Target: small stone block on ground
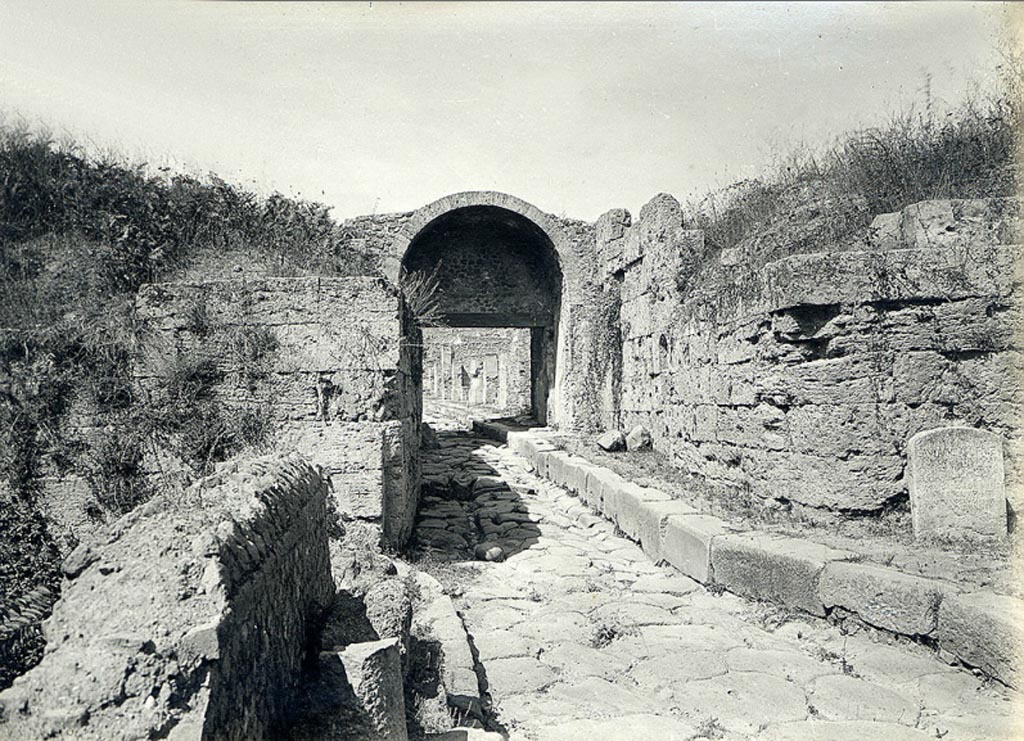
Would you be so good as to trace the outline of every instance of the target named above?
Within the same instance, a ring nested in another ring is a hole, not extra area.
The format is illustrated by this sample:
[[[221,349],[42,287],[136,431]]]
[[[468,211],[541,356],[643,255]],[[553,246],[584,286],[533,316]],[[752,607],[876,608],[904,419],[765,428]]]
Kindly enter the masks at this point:
[[[376,741],[407,741],[403,683],[398,638],[378,641],[351,644],[338,654],[349,682],[372,731]]]
[[[625,436],[626,447],[629,452],[641,451],[651,448],[652,444],[651,434],[646,428],[641,425],[637,425]]]
[[[625,449],[626,445],[626,439],[622,432],[617,430],[609,430],[598,437],[596,443],[599,448],[607,452],[617,452]]]
[[[911,503],[911,514],[915,538],[933,537],[959,539],[1003,537],[1007,535],[1007,517],[1005,493],[1002,437],[983,430],[965,427],[944,427],[915,434],[909,441],[907,457],[907,474]]]
[[[828,562],[851,558],[854,554],[799,539],[760,533],[724,535],[713,539],[711,560],[714,582],[740,595],[778,603],[797,608],[818,616],[825,616],[825,611],[818,592],[820,574]]]

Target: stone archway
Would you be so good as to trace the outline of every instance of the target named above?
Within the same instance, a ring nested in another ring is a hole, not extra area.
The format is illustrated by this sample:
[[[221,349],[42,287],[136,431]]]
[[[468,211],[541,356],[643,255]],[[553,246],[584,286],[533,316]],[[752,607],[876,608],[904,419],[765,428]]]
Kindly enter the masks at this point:
[[[468,328],[529,328],[530,340],[531,412],[540,423],[560,422],[559,389],[564,370],[564,343],[559,338],[565,304],[563,297],[568,284],[577,273],[572,248],[558,222],[530,204],[512,196],[493,192],[469,192],[450,195],[421,208],[412,215],[384,258],[384,272],[397,285],[415,275],[434,275],[438,284],[438,313],[449,326]]]

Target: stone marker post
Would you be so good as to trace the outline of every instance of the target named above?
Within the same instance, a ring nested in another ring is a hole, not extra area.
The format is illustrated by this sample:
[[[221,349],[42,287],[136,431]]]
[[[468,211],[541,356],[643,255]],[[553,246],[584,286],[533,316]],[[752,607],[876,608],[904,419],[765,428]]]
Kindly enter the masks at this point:
[[[910,439],[908,447],[908,477],[914,537],[981,538],[1006,536],[1007,528],[1002,441],[999,436],[980,429],[964,427],[944,427],[918,433]]]

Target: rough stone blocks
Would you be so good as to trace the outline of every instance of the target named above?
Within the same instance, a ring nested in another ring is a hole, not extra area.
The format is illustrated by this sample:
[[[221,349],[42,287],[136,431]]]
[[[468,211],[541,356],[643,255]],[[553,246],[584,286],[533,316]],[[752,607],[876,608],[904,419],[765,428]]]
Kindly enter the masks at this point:
[[[569,472],[571,464],[571,458],[569,454],[560,450],[550,453],[547,457],[547,470],[549,479],[559,486],[565,486],[570,477]]]
[[[986,592],[947,596],[940,605],[937,632],[940,648],[955,654],[963,663],[979,668],[1003,682],[1017,689],[1024,687],[1024,673],[1020,664],[1024,654],[1024,601],[1012,597]]]
[[[713,539],[729,532],[722,520],[708,515],[687,514],[670,516],[666,521],[660,545],[661,556],[677,569],[688,576],[704,584],[709,583],[712,579],[711,553]]]
[[[912,518],[915,537],[977,538],[1006,536],[1007,528],[1002,442],[999,436],[979,429],[963,427],[945,427],[918,433],[909,440],[907,466]]]
[[[908,635],[930,635],[937,625],[939,606],[946,593],[953,592],[952,588],[934,580],[910,575],[878,565],[860,563],[835,562],[827,564],[819,579],[819,597],[826,607],[841,607],[857,614],[866,622],[877,627]]]
[[[610,499],[610,492],[626,483],[616,472],[600,467],[593,467],[587,477],[585,492],[581,495],[585,502],[601,513],[607,513],[606,499]]]
[[[642,511],[644,502],[669,501],[670,497],[662,492],[641,486],[631,482],[625,481],[621,485],[608,488],[603,501],[604,505],[604,514],[608,517],[631,539],[639,540],[644,516]]]
[[[407,737],[402,672],[398,638],[384,640],[352,644],[335,654],[344,668],[345,679],[353,690],[360,714],[373,734],[373,738],[382,741],[406,741]],[[322,655],[321,663],[333,660],[332,654]]]
[[[757,533],[725,535],[712,539],[711,563],[715,582],[738,594],[758,599],[782,603],[819,616],[826,614],[818,592],[819,577],[827,562],[850,558],[854,554],[793,538]]]
[[[666,501],[658,500],[656,501],[642,501],[638,510],[637,539],[645,553],[656,563],[664,559],[664,554],[661,547],[663,535],[667,521],[670,517],[675,516],[694,514],[696,510],[691,506],[681,501],[673,500]]]

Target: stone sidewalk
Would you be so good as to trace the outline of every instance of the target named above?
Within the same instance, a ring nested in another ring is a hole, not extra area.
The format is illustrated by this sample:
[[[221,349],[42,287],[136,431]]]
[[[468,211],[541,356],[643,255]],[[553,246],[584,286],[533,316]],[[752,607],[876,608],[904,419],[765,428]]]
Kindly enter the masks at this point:
[[[417,552],[432,565],[453,596],[474,645],[490,726],[514,739],[815,739],[1006,739],[1024,736],[1024,728],[1013,724],[1019,696],[1004,687],[939,662],[929,650],[904,641],[889,646],[863,633],[847,634],[821,620],[723,593],[715,594],[680,573],[653,565],[644,552],[562,489],[532,475],[523,460],[505,448],[466,434],[442,433],[438,450],[424,451],[425,494],[415,538]],[[473,557],[495,556],[494,545],[501,547],[504,561],[488,562]]]

